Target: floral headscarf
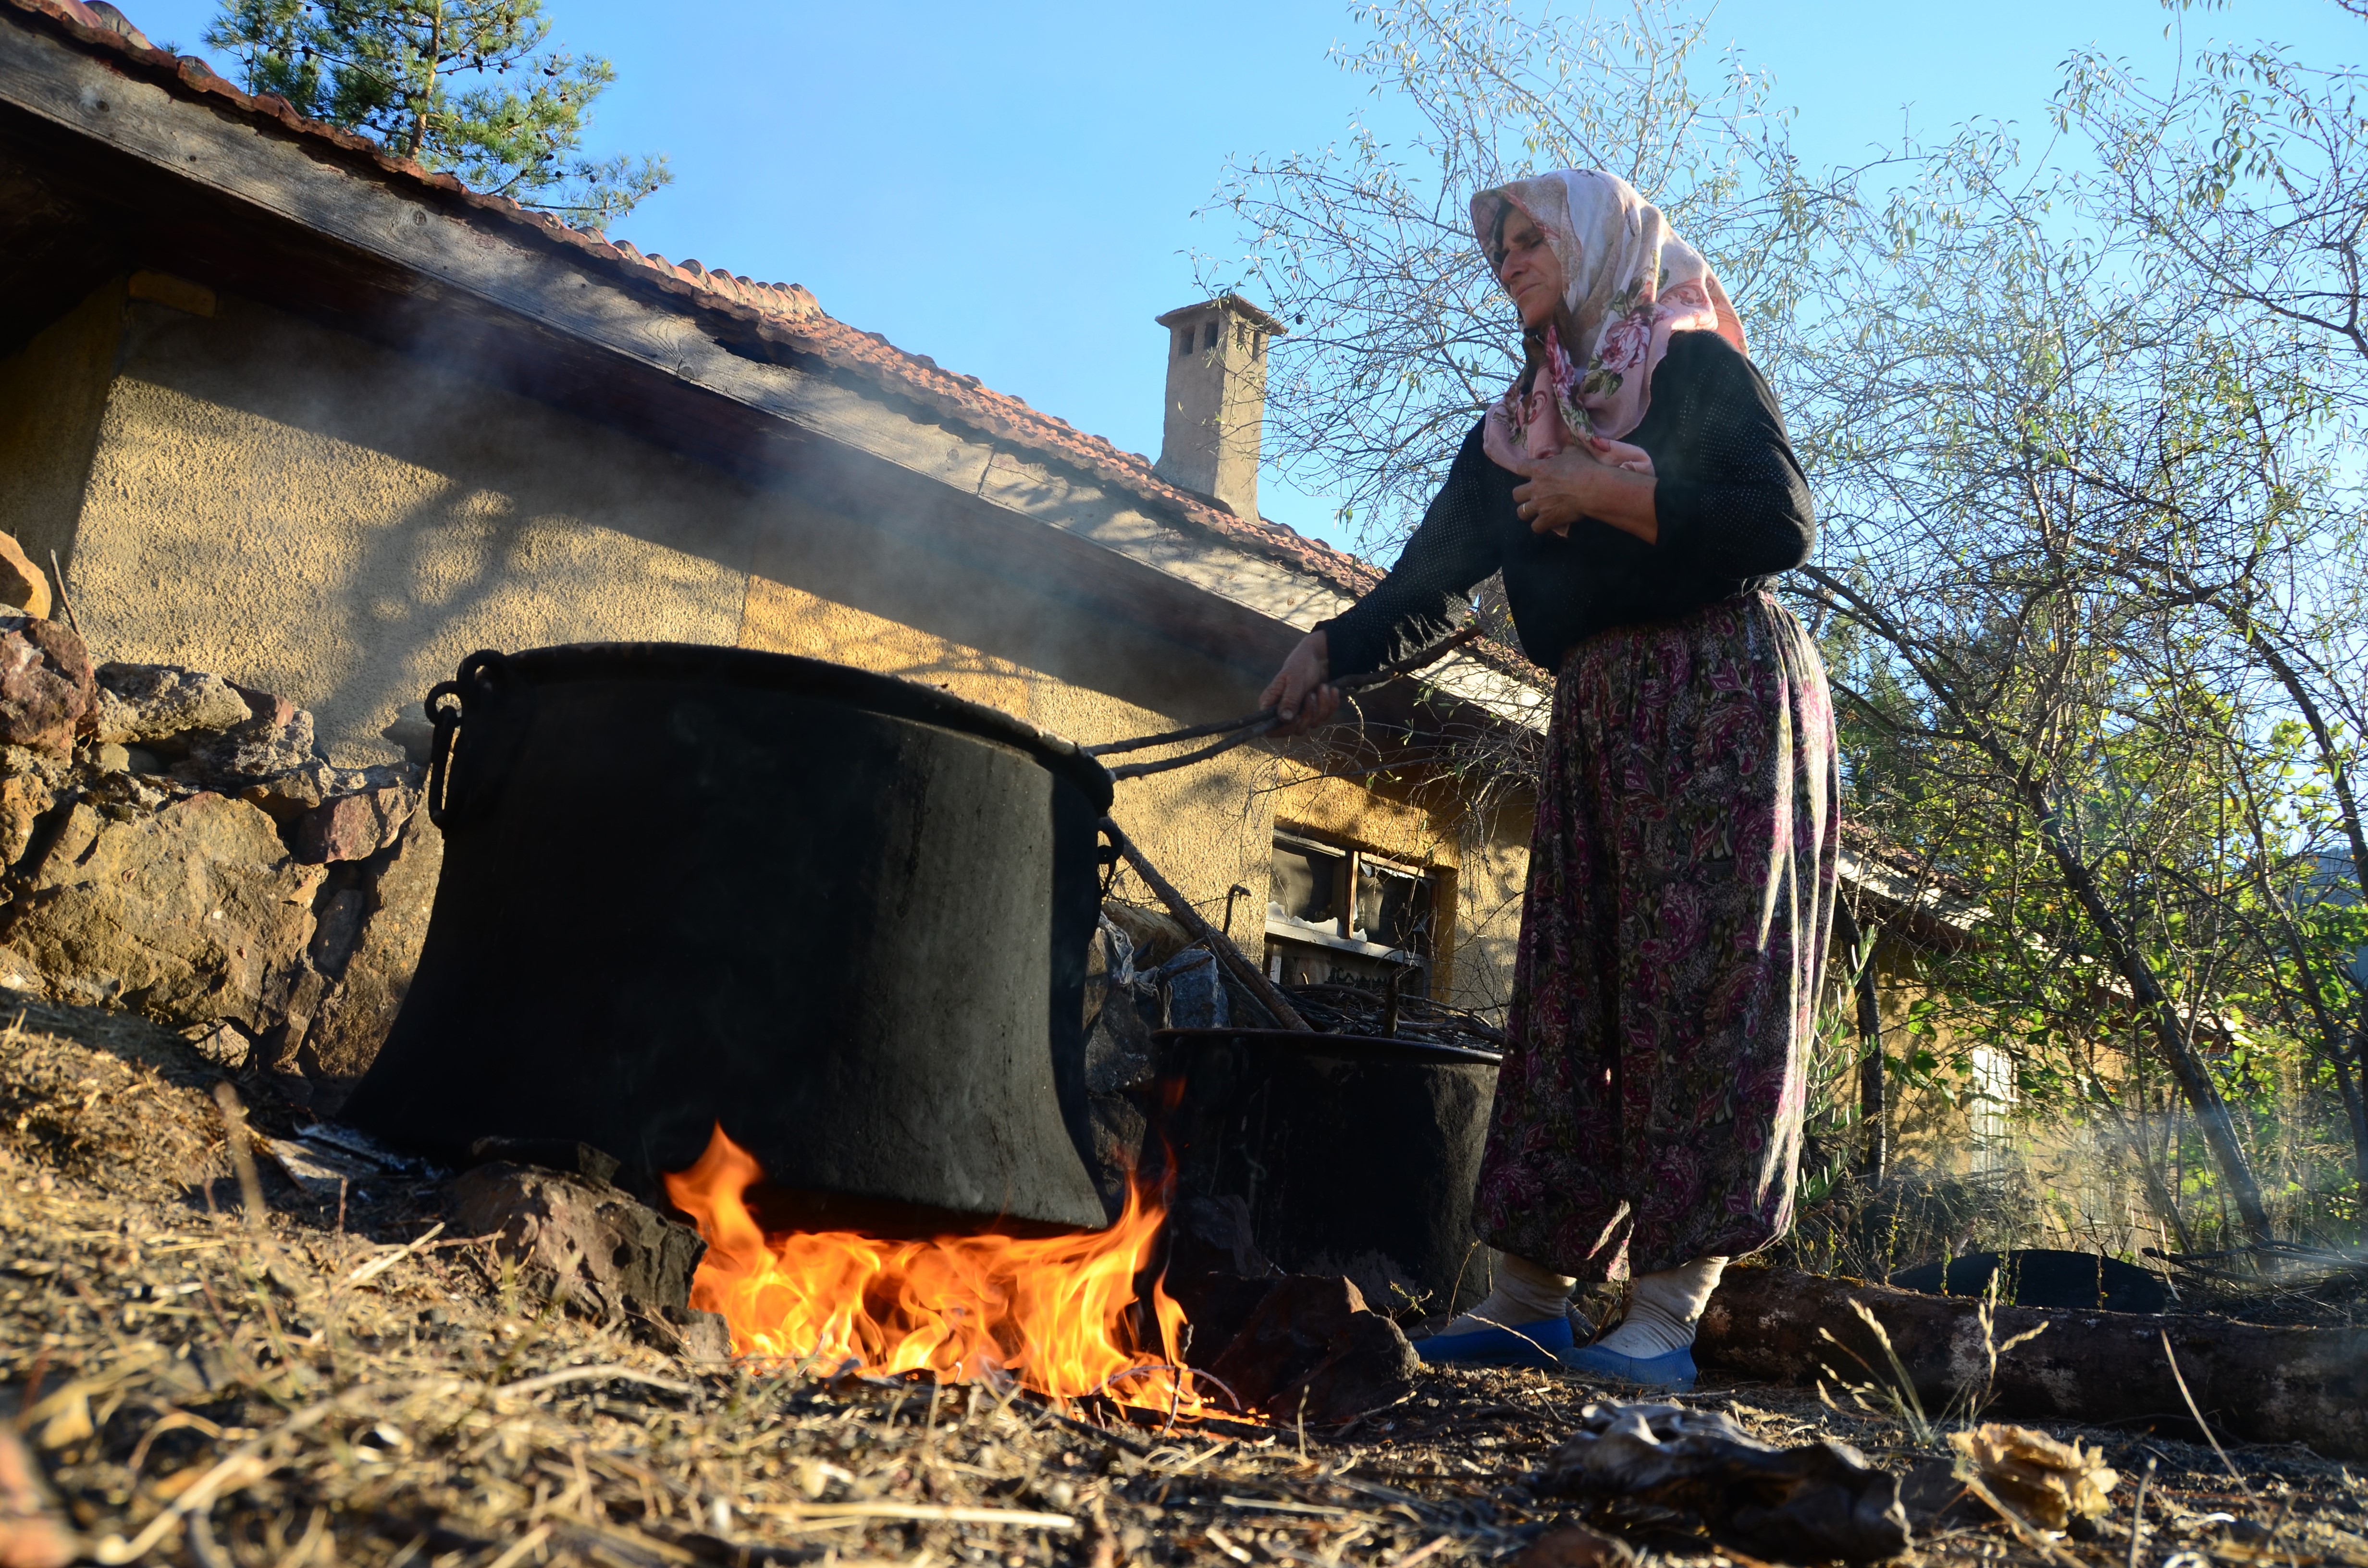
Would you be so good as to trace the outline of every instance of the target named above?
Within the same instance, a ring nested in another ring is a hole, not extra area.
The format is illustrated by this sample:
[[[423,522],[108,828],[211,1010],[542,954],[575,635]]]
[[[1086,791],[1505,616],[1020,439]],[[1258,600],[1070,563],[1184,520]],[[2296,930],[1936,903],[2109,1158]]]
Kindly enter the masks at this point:
[[[1504,254],[1499,227],[1508,206],[1528,216],[1546,238],[1567,279],[1564,300],[1577,353],[1549,325],[1537,374],[1526,392],[1520,380],[1489,413],[1490,437],[1532,457],[1551,456],[1575,437],[1589,435],[1617,439],[1634,430],[1647,411],[1651,376],[1675,331],[1715,330],[1743,351],[1743,330],[1722,288],[1701,254],[1671,233],[1662,214],[1622,179],[1597,170],[1564,170],[1482,191],[1470,203],[1474,228],[1493,270],[1501,270]]]

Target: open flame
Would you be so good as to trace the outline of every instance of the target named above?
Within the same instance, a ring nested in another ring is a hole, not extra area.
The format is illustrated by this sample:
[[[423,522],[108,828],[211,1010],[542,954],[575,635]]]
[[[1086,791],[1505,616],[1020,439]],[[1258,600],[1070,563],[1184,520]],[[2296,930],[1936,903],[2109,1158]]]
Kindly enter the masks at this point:
[[[1160,1343],[1156,1352],[1137,1347],[1129,1309],[1166,1216],[1163,1196],[1132,1186],[1121,1218],[1104,1231],[1042,1238],[978,1234],[891,1242],[849,1232],[793,1232],[767,1237],[746,1207],[743,1196],[763,1175],[757,1161],[717,1127],[702,1157],[689,1171],[664,1176],[672,1202],[692,1218],[709,1247],[693,1280],[691,1304],[726,1318],[736,1354],[857,1363],[861,1372],[881,1375],[928,1372],[940,1381],[1016,1381],[1025,1388],[1064,1402],[1099,1392],[1121,1403],[1193,1416],[1203,1407],[1178,1352],[1186,1314],[1156,1281],[1150,1294]]]

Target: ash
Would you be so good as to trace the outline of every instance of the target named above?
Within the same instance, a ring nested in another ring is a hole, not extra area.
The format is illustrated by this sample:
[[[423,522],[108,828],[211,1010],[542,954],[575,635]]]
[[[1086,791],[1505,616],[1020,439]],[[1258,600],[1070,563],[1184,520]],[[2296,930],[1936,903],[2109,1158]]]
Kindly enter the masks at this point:
[[[27,1004],[21,1026],[0,1035],[0,1561],[15,1568],[144,1561],[221,1568],[517,1568],[556,1562],[618,1568],[743,1568],[764,1562],[966,1564],[1514,1564],[1569,1568],[1637,1559],[1757,1568],[1688,1517],[1616,1500],[1578,1503],[1541,1494],[1547,1462],[1611,1390],[1542,1372],[1425,1372],[1409,1400],[1332,1429],[1269,1428],[1234,1438],[1106,1410],[1064,1414],[1017,1390],[883,1382],[698,1358],[665,1321],[614,1309],[597,1321],[570,1311],[484,1238],[456,1233],[440,1172],[390,1170],[331,1189],[260,1163],[262,1214],[245,1213],[210,1066],[176,1037],[119,1015]],[[1947,1513],[1920,1522],[1905,1561],[2202,1568],[2216,1564],[2368,1564],[2368,1485],[2348,1469],[2294,1448],[2212,1450],[2146,1432],[2050,1428],[2097,1449],[2123,1476],[2102,1517],[2061,1535]],[[1949,1457],[1943,1434],[1924,1445],[1878,1414],[1837,1411],[1797,1391],[1706,1380],[1690,1405],[1731,1415],[1749,1437],[1789,1447],[1834,1437],[1902,1477]],[[252,1120],[266,1143],[294,1144],[302,1114],[262,1103]],[[2131,1540],[2131,1483],[2152,1460],[2143,1532]]]

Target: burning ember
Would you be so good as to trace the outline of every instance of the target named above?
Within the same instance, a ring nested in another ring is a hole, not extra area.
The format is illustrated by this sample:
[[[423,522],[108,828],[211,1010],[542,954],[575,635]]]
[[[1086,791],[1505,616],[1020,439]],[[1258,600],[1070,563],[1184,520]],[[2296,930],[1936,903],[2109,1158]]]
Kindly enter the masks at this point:
[[[1065,1402],[1100,1392],[1121,1403],[1191,1416],[1203,1407],[1178,1353],[1185,1312],[1155,1281],[1150,1300],[1161,1342],[1157,1353],[1137,1348],[1128,1309],[1137,1301],[1135,1285],[1167,1216],[1161,1196],[1132,1187],[1120,1220],[1101,1232],[1034,1239],[991,1234],[945,1236],[927,1241],[887,1241],[845,1231],[764,1235],[743,1198],[762,1176],[757,1162],[717,1129],[701,1158],[689,1171],[664,1176],[671,1200],[692,1219],[710,1247],[692,1282],[691,1304],[726,1318],[736,1353],[856,1363],[865,1374],[931,1373],[941,1381],[1015,1381],[1029,1390]]]

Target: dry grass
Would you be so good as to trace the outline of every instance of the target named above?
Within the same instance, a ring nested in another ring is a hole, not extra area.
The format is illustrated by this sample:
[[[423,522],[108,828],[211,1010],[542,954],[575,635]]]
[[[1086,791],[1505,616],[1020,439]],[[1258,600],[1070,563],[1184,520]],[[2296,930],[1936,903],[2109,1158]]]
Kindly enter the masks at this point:
[[[826,1378],[778,1367],[690,1368],[630,1334],[562,1314],[477,1241],[447,1235],[403,1251],[444,1216],[433,1184],[396,1182],[317,1205],[267,1175],[268,1213],[249,1222],[229,1176],[208,1071],[155,1033],[61,1011],[33,1021],[85,1037],[18,1032],[0,1040],[0,1415],[12,1408],[88,1555],[101,1562],[168,1561],[208,1568],[519,1568],[553,1562],[635,1568],[780,1562],[947,1564],[1455,1564],[1506,1559],[1559,1518],[1611,1523],[1669,1562],[1740,1563],[1679,1520],[1573,1509],[1522,1484],[1600,1390],[1534,1371],[1431,1374],[1413,1402],[1334,1434],[1284,1430],[1247,1442],[1076,1419],[1016,1392]],[[2224,1562],[2368,1563],[2362,1483],[2344,1469],[2297,1452],[2232,1449],[2248,1489],[2237,1494],[2209,1451],[2143,1434],[2081,1432],[2124,1471],[2157,1458],[2142,1561],[2197,1549]],[[1839,1435],[1901,1470],[1938,1454],[1879,1418],[1842,1415],[1795,1392],[1726,1384],[1702,1394],[1771,1441]],[[1999,1528],[1957,1530],[1918,1543],[1918,1559],[2126,1568],[2129,1486],[2094,1540],[2030,1543]],[[2223,1541],[2222,1511],[2257,1523],[2267,1538]]]

